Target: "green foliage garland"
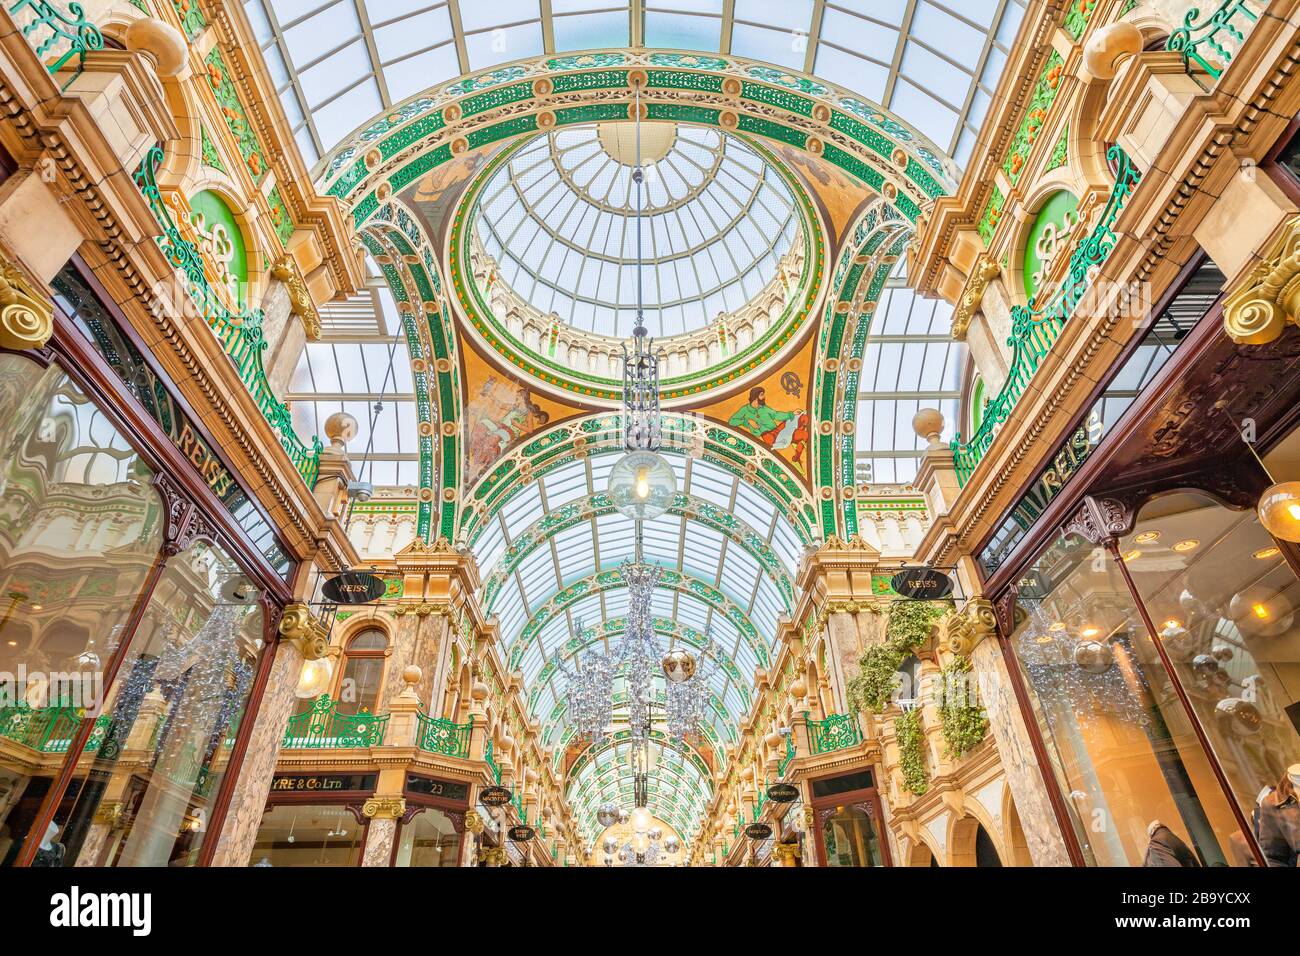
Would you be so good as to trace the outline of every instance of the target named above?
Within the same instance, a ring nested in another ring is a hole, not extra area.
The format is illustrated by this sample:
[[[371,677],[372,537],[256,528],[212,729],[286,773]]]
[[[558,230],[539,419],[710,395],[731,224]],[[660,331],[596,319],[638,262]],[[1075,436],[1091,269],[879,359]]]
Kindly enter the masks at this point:
[[[942,682],[940,710],[941,725],[948,757],[956,759],[973,750],[984,738],[988,729],[988,719],[983,709],[970,703],[972,697],[968,690],[969,684],[967,678],[971,671],[971,663],[968,657],[957,657],[942,670]]]
[[[905,789],[917,796],[923,795],[928,789],[928,772],[925,765],[924,752],[924,735],[921,723],[921,709],[917,707],[903,712],[895,718],[894,725]]]
[[[930,602],[899,599],[891,604],[884,642],[867,649],[859,660],[859,674],[849,681],[847,688],[849,706],[853,709],[882,713],[889,702],[895,687],[895,674],[905,658],[925,643],[934,624],[950,607],[950,602]]]

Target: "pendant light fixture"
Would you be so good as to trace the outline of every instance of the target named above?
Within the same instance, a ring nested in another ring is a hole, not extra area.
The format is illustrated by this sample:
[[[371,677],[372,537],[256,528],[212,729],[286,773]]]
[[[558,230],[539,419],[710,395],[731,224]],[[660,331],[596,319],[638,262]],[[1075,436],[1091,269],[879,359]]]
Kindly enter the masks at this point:
[[[611,471],[608,490],[612,503],[619,512],[636,521],[652,519],[666,512],[676,495],[676,478],[672,468],[658,453],[661,446],[662,430],[659,388],[659,367],[661,352],[649,338],[644,316],[642,224],[644,173],[641,164],[641,118],[640,89],[638,85],[634,97],[636,166],[632,173],[636,198],[636,318],[631,349],[623,345],[623,379],[622,432],[626,454]]]

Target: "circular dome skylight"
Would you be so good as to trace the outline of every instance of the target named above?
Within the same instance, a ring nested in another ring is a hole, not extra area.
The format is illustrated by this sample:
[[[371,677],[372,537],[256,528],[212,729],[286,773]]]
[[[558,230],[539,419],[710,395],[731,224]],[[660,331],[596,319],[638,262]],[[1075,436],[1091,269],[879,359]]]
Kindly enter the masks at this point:
[[[580,330],[622,339],[634,328],[637,287],[636,191],[632,176],[636,161],[635,125],[624,122],[569,128],[544,135],[520,148],[486,183],[474,216],[475,237],[496,265],[499,279],[534,308]],[[742,309],[779,275],[780,261],[800,234],[796,200],[783,177],[743,140],[717,130],[650,122],[641,125],[641,155],[646,168],[641,233],[646,328],[657,338],[686,334],[713,324],[720,314]]]

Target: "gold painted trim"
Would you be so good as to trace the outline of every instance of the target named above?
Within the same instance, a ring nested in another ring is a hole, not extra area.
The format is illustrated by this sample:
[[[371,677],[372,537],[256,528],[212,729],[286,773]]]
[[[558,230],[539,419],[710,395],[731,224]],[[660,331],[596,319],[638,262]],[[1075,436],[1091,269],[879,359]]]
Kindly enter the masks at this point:
[[[0,347],[16,350],[43,348],[53,334],[53,305],[6,255],[0,252]]]
[[[1242,286],[1227,297],[1224,307],[1225,333],[1238,345],[1261,345],[1270,343],[1279,338],[1287,324],[1300,324],[1300,215],[1288,219],[1281,228],[1279,237],[1271,243],[1261,262],[1252,270]]]

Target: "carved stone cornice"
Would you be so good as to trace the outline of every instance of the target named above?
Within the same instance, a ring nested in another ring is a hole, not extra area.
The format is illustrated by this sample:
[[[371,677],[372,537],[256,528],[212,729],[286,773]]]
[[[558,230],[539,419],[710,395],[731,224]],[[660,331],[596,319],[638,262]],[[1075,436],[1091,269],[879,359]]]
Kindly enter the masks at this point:
[[[1223,310],[1225,333],[1238,345],[1261,345],[1276,341],[1288,323],[1300,325],[1300,214],[1288,219],[1248,276],[1226,299]]]
[[[39,349],[47,343],[53,332],[53,305],[5,254],[0,250],[0,347],[14,350]]]
[[[952,338],[957,341],[964,341],[969,325],[975,314],[981,307],[983,298],[990,282],[1000,274],[1001,268],[997,262],[986,254],[981,256],[968,279],[967,284],[953,316],[951,332]]]
[[[290,255],[286,254],[274,262],[270,270],[272,277],[284,283],[288,291],[291,314],[300,318],[309,337],[314,340],[319,340],[323,332],[318,312],[295,259]]]
[[[945,640],[948,650],[957,656],[968,656],[984,639],[996,637],[998,629],[995,610],[991,602],[982,597],[972,597],[960,611],[948,617]]]
[[[451,607],[445,603],[420,603],[418,604],[399,604],[394,608],[394,612],[398,617],[414,614],[422,618],[432,615],[440,615],[452,618]]]
[[[369,819],[379,819],[396,820],[402,817],[406,809],[406,802],[403,796],[376,796],[365,801],[362,807],[362,815]]]
[[[278,631],[282,640],[294,645],[306,660],[318,660],[327,655],[329,630],[320,619],[315,616],[306,604],[297,603],[286,606],[279,624]]]

